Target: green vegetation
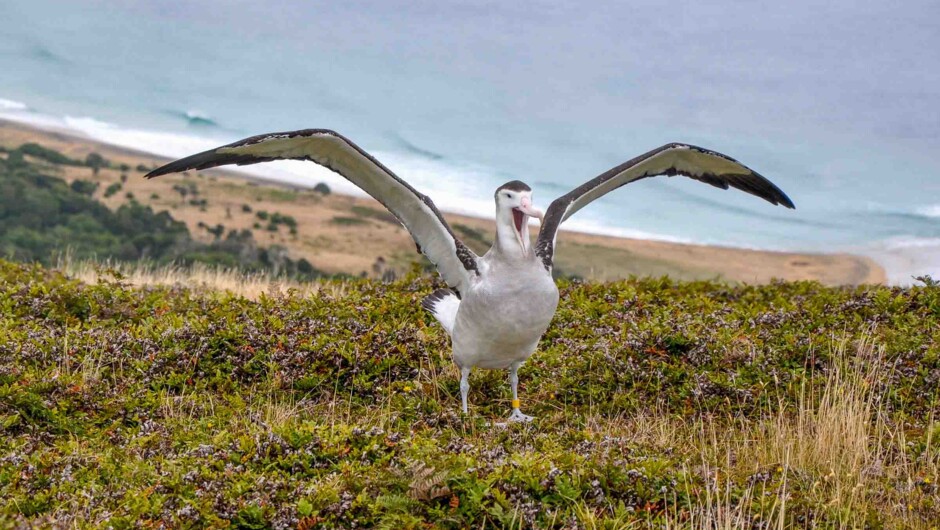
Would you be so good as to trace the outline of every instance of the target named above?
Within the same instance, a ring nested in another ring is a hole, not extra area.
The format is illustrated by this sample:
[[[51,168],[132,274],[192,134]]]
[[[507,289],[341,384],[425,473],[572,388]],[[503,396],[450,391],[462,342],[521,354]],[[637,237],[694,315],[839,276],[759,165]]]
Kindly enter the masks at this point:
[[[180,195],[182,201],[189,195],[196,197],[195,196],[199,194],[198,188],[196,184],[192,182],[185,184],[176,184],[171,188],[175,191]]]
[[[335,216],[329,221],[333,224],[344,226],[355,226],[360,225],[367,224],[367,221],[359,217]]]
[[[213,235],[216,240],[220,239],[225,232],[225,226],[221,224],[218,224],[213,227],[211,227],[203,222],[200,221],[196,226],[205,230],[210,234]]]
[[[331,190],[327,184],[321,182],[314,186],[313,191],[320,194],[325,195],[329,195],[331,192]]]
[[[108,198],[113,196],[120,192],[122,188],[122,183],[113,183],[107,187],[104,192],[103,197]]]
[[[36,143],[28,143],[20,146],[16,151],[28,156],[54,164],[60,165],[79,166],[85,165],[85,162],[70,158],[54,150],[46,148]]]
[[[99,186],[99,183],[95,182],[77,179],[73,181],[70,185],[71,189],[77,193],[90,196],[93,195]]]
[[[93,152],[87,155],[85,161],[85,165],[91,168],[94,175],[97,175],[100,169],[106,167],[110,167],[110,162],[101,155],[97,153]]]
[[[261,248],[256,244],[250,231],[230,232],[222,239],[220,232],[212,244],[205,245],[193,240],[185,224],[175,220],[165,211],[158,213],[134,200],[131,192],[127,194],[129,201],[113,211],[92,197],[97,184],[76,179],[71,185],[60,178],[48,175],[45,168],[31,162],[24,157],[24,151],[19,148],[8,153],[6,159],[0,158],[0,256],[20,261],[37,261],[50,266],[58,255],[67,251],[77,259],[136,261],[144,259],[160,264],[173,262],[183,264],[198,262],[249,271],[266,271],[274,274],[310,278],[321,275],[305,259],[292,260],[282,247]],[[31,144],[25,144],[32,158],[41,154],[44,160],[58,160],[62,157],[54,151]],[[116,182],[107,187],[103,195],[110,198],[122,190],[122,185]],[[178,186],[188,194],[197,194],[196,186]]]
[[[260,187],[257,183],[249,181],[246,185],[256,189],[252,192],[256,193],[255,200],[259,201],[266,200],[277,202],[295,202],[300,194],[297,189],[285,188],[269,186]]]
[[[267,230],[272,231],[277,231],[279,226],[282,225],[287,226],[290,230],[292,234],[296,234],[297,230],[297,223],[295,218],[289,215],[283,214],[276,212],[272,213],[262,210],[257,212],[256,213],[256,217],[261,220],[268,221]]]
[[[400,222],[393,214],[386,210],[380,210],[364,206],[352,206],[351,211],[357,216],[376,220],[400,226]]]
[[[930,528],[938,523],[940,447],[940,287],[931,284],[908,289],[877,287],[834,289],[803,281],[756,287],[653,279],[601,284],[561,282],[561,305],[535,356],[522,368],[523,410],[538,417],[533,424],[494,425],[509,413],[509,392],[504,371],[473,372],[470,416],[459,415],[459,389],[446,335],[416,303],[437,286],[413,276],[395,283],[324,281],[313,294],[261,295],[254,301],[232,294],[175,287],[131,288],[119,273],[87,285],[40,267],[0,262],[0,513],[6,526],[312,528],[685,528]]]

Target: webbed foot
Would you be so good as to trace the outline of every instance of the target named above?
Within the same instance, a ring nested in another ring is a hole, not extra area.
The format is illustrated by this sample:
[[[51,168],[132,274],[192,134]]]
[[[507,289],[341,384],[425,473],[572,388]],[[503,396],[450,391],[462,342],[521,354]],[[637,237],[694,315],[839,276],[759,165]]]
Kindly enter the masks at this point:
[[[530,422],[535,419],[531,416],[523,414],[518,408],[514,408],[512,412],[508,419],[511,422]]]

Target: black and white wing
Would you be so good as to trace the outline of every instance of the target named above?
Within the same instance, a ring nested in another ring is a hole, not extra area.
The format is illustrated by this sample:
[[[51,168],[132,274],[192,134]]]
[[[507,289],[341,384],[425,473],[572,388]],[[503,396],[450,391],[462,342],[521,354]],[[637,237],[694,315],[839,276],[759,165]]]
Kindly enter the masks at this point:
[[[308,129],[296,131],[259,135],[172,162],[150,172],[145,177],[151,178],[170,173],[192,170],[201,170],[229,164],[245,165],[284,159],[312,161],[337,173],[353,183],[384,205],[408,230],[422,253],[434,264],[447,284],[458,292],[466,292],[472,277],[478,274],[478,257],[457,238],[431,200],[416,190],[362,149],[335,131],[320,129]]]
[[[632,182],[648,177],[660,175],[674,176],[682,175],[724,189],[732,187],[762,198],[775,205],[782,205],[788,208],[794,208],[792,201],[780,189],[767,179],[732,158],[717,152],[686,144],[672,143],[653,150],[613,168],[553,201],[545,214],[536,245],[536,253],[547,269],[551,270],[557,230],[560,224],[589,203],[615,189]]]

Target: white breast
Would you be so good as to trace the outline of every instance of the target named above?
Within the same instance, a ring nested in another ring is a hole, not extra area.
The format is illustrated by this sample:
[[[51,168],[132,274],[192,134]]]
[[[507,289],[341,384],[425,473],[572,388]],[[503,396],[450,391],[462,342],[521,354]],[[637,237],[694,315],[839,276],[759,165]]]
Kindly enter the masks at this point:
[[[558,303],[558,291],[552,278],[539,261],[533,259],[520,262],[506,263],[493,260],[482,267],[482,277],[465,295],[460,304],[453,333],[453,347],[454,359],[459,366],[499,369],[507,368],[513,363],[525,360],[535,351],[538,341],[549,325]]]

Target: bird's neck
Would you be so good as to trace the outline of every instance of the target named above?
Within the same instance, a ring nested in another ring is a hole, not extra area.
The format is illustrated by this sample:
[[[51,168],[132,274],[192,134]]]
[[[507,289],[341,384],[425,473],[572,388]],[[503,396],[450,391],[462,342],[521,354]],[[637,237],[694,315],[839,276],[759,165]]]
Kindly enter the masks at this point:
[[[517,237],[513,219],[510,211],[503,214],[497,213],[496,226],[496,241],[495,245],[500,255],[505,259],[509,261],[522,261],[532,256],[531,242],[528,227],[523,227],[522,235],[525,245],[525,249],[521,246]]]

